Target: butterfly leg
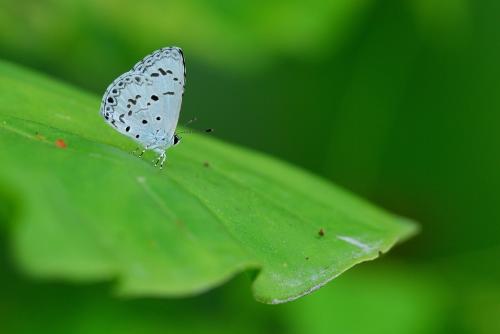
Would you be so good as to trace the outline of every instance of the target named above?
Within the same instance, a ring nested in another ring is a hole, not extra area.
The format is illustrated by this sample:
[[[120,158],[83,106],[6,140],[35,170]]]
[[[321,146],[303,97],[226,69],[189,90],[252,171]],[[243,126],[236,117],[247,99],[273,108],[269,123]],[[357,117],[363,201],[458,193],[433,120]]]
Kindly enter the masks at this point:
[[[162,169],[165,161],[166,160],[166,156],[165,152],[164,152],[160,154],[157,159],[153,160],[153,162],[155,162],[154,166],[157,167],[159,163],[160,165],[160,169]]]
[[[164,163],[166,159],[166,155],[167,154],[163,153],[163,157],[160,164],[160,169],[163,169]]]
[[[143,155],[148,148],[148,146],[146,146],[141,152],[138,156],[140,158],[142,158]]]
[[[143,150],[138,155],[139,158],[141,158],[145,152],[145,151],[149,149],[149,145],[145,146]],[[137,147],[133,152],[132,150],[132,154],[135,155],[139,152],[140,148],[141,147]]]
[[[142,157],[146,150],[152,149],[154,148],[153,144],[154,144],[154,142],[150,144],[149,144],[144,147],[144,148],[138,156],[139,158],[143,158]],[[135,149],[137,150],[140,148]]]

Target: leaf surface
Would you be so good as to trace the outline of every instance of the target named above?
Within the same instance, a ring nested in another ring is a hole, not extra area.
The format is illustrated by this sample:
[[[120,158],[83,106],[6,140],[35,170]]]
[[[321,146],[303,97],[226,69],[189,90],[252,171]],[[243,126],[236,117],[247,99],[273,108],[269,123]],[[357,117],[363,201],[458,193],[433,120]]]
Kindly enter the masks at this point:
[[[100,98],[6,63],[0,63],[0,200],[9,205],[11,212],[8,217],[14,253],[18,265],[32,276],[79,281],[116,280],[119,292],[127,295],[184,296],[207,290],[244,270],[259,270],[252,287],[256,299],[266,303],[279,303],[293,300],[318,288],[355,264],[373,259],[416,231],[416,225],[406,219],[385,212],[309,173],[267,156],[202,135],[193,134],[180,145],[167,151],[167,168],[161,171],[151,164],[152,154],[140,159],[129,153],[137,146],[104,123],[98,114]]]

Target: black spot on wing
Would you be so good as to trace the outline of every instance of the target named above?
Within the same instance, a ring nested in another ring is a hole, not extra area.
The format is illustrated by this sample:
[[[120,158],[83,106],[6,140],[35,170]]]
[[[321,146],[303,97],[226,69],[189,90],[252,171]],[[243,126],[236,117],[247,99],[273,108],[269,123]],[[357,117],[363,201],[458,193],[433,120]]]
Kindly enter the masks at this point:
[[[141,98],[141,95],[137,95],[136,94],[135,99],[131,98],[128,99],[128,102],[133,103],[131,104],[135,105],[137,104],[137,100]],[[126,106],[129,107],[129,105]]]

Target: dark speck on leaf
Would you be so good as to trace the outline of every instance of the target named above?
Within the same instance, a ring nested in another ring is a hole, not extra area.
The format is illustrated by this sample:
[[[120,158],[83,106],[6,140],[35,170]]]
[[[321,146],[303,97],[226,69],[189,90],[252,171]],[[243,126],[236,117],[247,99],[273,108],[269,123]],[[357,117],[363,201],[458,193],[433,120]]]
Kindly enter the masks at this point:
[[[203,164],[204,167],[210,167],[210,166],[209,162],[205,161]]]
[[[305,257],[305,260],[309,260],[309,257]]]
[[[35,136],[38,140],[45,140],[45,137],[38,132],[37,133],[36,131]]]
[[[318,233],[319,236],[322,237],[325,235],[325,232],[323,228],[321,228]]]

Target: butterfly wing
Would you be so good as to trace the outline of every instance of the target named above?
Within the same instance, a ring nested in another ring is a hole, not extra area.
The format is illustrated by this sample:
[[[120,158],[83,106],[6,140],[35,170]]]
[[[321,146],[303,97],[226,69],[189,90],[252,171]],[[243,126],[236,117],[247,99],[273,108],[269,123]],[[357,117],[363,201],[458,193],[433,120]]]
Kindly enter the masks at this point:
[[[151,96],[151,114],[154,125],[159,125],[165,130],[165,134],[169,141],[172,140],[178,121],[184,92],[186,71],[184,55],[181,49],[177,47],[167,47],[156,51],[149,55],[135,65],[132,71],[143,74],[147,79],[152,80],[157,90],[156,96]]]
[[[101,114],[110,125],[120,132],[136,140],[146,147],[156,146],[164,149],[172,144],[173,137],[177,124],[180,112],[185,82],[185,71],[184,58],[180,48],[171,47],[158,50],[147,56],[135,65],[132,70],[118,77],[107,89],[101,104]]]

